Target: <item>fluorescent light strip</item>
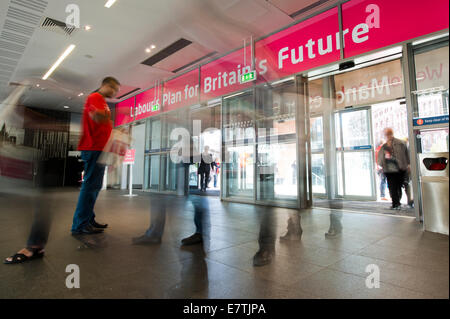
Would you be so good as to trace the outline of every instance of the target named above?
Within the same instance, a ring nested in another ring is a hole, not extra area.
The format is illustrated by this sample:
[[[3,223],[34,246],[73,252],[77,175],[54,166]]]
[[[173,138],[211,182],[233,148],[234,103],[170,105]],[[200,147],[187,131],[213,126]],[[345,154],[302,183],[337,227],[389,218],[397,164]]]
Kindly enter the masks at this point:
[[[45,80],[51,75],[54,71],[63,61],[73,50],[75,48],[75,44],[71,44],[52,66],[43,77],[42,79]]]
[[[106,4],[105,5],[106,8],[110,8],[116,1],[117,0],[108,0]]]

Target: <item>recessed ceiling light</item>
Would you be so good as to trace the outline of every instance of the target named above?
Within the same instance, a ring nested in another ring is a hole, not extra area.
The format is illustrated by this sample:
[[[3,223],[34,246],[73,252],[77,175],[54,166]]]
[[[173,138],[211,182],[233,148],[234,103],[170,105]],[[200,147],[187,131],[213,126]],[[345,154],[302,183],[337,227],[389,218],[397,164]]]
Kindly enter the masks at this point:
[[[149,48],[147,48],[145,49],[146,53],[150,53],[151,51],[151,49]]]
[[[79,97],[84,95],[84,93],[80,92],[82,93],[78,94]]]
[[[110,8],[116,1],[117,0],[108,0],[105,5],[106,8]]]
[[[157,47],[155,45],[151,45],[151,49],[155,49]]]
[[[88,31],[92,29],[93,28],[89,25],[87,25],[83,28],[87,31]]]
[[[63,107],[63,108],[67,109],[71,108],[70,107],[66,105],[64,106]]]
[[[36,83],[36,87],[39,87],[41,85],[37,84]]]
[[[47,72],[43,77],[42,79],[45,80],[51,75],[54,71],[63,61],[73,50],[75,48],[75,44],[71,44],[58,59]]]

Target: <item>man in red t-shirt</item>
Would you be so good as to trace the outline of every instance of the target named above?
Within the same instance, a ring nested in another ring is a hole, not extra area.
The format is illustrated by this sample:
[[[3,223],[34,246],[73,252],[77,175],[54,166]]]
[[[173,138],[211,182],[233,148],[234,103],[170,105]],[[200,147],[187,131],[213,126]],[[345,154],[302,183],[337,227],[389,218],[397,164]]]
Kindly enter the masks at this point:
[[[107,77],[102,82],[101,88],[88,96],[84,108],[82,120],[82,135],[78,147],[81,152],[81,158],[84,162],[84,178],[79,196],[78,202],[73,219],[72,234],[90,234],[102,232],[107,226],[107,224],[100,224],[95,221],[94,206],[98,195],[101,189],[103,181],[105,166],[98,163],[97,162],[110,136],[112,129],[111,112],[106,102],[105,98],[113,98],[119,90],[120,84],[118,80],[112,77]]]

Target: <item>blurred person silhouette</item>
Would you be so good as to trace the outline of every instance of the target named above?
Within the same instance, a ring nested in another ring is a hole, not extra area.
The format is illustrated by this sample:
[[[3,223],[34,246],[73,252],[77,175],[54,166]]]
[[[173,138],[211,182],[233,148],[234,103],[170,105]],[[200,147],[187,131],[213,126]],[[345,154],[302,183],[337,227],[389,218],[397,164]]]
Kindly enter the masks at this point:
[[[378,154],[380,150],[385,142],[381,140],[378,145],[375,151],[375,164],[377,168],[377,176],[378,174],[380,180],[380,184],[379,187],[381,200],[385,201],[387,200],[385,192],[386,190],[387,182],[385,174],[384,174],[382,166],[378,165]]]
[[[152,194],[150,200],[150,226],[143,235],[138,237],[132,238],[132,244],[137,245],[146,245],[157,244],[161,243],[162,237],[164,232],[166,217],[166,202],[172,199],[156,194]]]
[[[18,195],[18,200],[23,201],[31,200],[33,211],[32,224],[26,246],[15,254],[3,260],[5,264],[16,264],[35,259],[42,258],[45,252],[45,246],[47,242],[51,225],[52,215],[49,205],[49,198],[44,198],[44,185],[46,165],[43,156],[43,152],[36,147],[16,144],[17,140],[10,137],[7,129],[21,130],[26,129],[25,113],[21,113],[17,106],[20,98],[28,86],[28,83],[24,83],[14,90],[0,105],[0,122],[2,129],[0,136],[0,193],[6,194],[9,201],[14,201]]]
[[[80,192],[71,230],[73,235],[88,234],[93,234],[102,232],[109,225],[98,223],[95,219],[94,206],[102,186],[105,169],[105,165],[98,162],[100,156],[111,136],[112,128],[111,112],[106,102],[105,98],[111,98],[115,97],[120,88],[120,82],[116,79],[112,77],[107,77],[103,79],[100,89],[88,96],[84,107],[82,121],[82,133],[78,148],[81,152],[81,158],[84,162],[84,178]]]
[[[214,188],[216,188],[220,170],[220,164],[219,159],[217,156],[214,161],[213,160],[211,167],[212,165],[212,169],[214,184]]]
[[[405,174],[405,178],[403,183],[402,186],[404,188],[407,199],[407,204],[409,208],[414,208],[414,202],[412,194],[412,190],[410,174],[410,170],[407,170]],[[409,141],[407,137],[403,139],[406,144],[408,151],[409,154]]]
[[[194,295],[200,294],[204,297],[208,297],[209,280],[207,264],[205,260],[206,254],[204,250],[204,245],[194,246],[190,247],[186,246],[182,246],[183,251],[191,254],[191,258],[185,258],[180,255],[180,262],[181,266],[180,275],[180,279],[178,283],[166,290],[164,298],[175,299],[183,299],[190,298]]]
[[[391,209],[400,211],[401,207],[400,201],[402,196],[402,186],[405,180],[405,176],[410,170],[410,162],[409,153],[406,144],[401,140],[394,137],[394,133],[392,128],[385,128],[384,131],[386,142],[381,148],[378,153],[378,163],[383,169],[383,171],[386,176],[389,190],[392,201],[392,205]]]
[[[324,234],[326,238],[333,238],[341,234],[342,232],[343,227],[341,222],[342,216],[342,212],[338,211],[331,211],[330,214],[330,224],[328,232]]]
[[[303,230],[301,226],[301,220],[300,211],[292,211],[294,212],[290,212],[287,225],[287,229],[286,233],[282,236],[280,236],[280,241],[284,242],[293,241],[297,241],[301,240]]]
[[[205,146],[203,151],[201,155],[201,159],[200,164],[198,169],[198,173],[200,176],[200,181],[201,191],[206,192],[206,188],[208,187],[208,183],[210,179],[210,173],[213,167],[212,166],[213,161],[212,156],[213,155],[209,153],[209,146]]]
[[[259,237],[258,238],[259,250],[255,254],[253,258],[253,266],[257,267],[267,265],[271,263],[275,255],[276,230],[277,226],[276,219],[276,214],[273,208],[267,207],[255,207],[256,213],[258,214],[260,225]]]
[[[209,199],[205,196],[201,196],[189,195],[188,200],[193,205],[194,209],[194,215],[195,233],[192,235],[181,240],[182,246],[186,246],[198,244],[203,244],[205,237],[209,239],[210,229],[210,222]]]

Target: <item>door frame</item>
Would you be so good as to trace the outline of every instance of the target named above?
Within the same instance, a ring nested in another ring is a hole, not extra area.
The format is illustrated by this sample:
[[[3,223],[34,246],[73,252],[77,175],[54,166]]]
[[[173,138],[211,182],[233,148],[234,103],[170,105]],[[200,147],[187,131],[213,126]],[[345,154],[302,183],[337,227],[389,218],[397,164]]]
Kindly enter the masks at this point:
[[[340,141],[341,148],[336,148],[336,156],[341,156],[341,168],[336,167],[336,170],[342,169],[343,195],[340,195],[338,191],[339,183],[337,182],[335,186],[336,198],[347,200],[359,200],[376,201],[377,197],[376,188],[376,181],[374,163],[374,147],[372,129],[372,111],[370,105],[366,106],[337,110],[333,113],[335,117],[338,113],[339,115]],[[370,175],[371,181],[370,180],[371,188],[371,195],[369,196],[347,195],[346,192],[345,165],[345,153],[351,153],[366,152],[370,151],[371,159],[370,163],[371,171]],[[370,149],[350,150],[345,150],[343,141],[343,137],[342,114],[347,113],[361,111],[365,111],[363,110],[367,111],[366,115],[367,117],[368,129],[369,141]],[[334,134],[336,131],[336,123],[334,123]],[[335,175],[339,176],[338,171]]]

